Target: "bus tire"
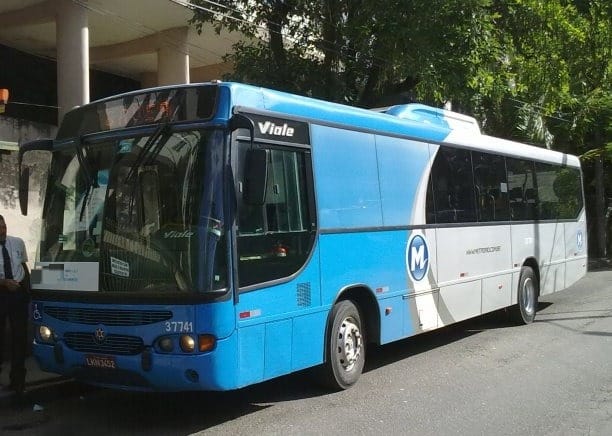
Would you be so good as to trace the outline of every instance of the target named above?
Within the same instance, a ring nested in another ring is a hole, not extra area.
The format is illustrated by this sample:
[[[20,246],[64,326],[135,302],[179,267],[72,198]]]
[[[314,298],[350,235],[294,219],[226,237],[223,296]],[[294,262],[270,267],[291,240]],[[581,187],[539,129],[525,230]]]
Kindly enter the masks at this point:
[[[365,334],[359,310],[351,300],[341,300],[334,305],[330,319],[331,323],[328,330],[328,336],[326,346],[325,363],[320,369],[319,380],[323,385],[334,390],[346,390],[356,383],[362,372],[365,361]]]
[[[535,274],[532,268],[524,265],[521,270],[517,292],[517,304],[514,310],[513,317],[515,322],[519,324],[529,324],[533,322],[535,318],[538,302],[539,285]]]

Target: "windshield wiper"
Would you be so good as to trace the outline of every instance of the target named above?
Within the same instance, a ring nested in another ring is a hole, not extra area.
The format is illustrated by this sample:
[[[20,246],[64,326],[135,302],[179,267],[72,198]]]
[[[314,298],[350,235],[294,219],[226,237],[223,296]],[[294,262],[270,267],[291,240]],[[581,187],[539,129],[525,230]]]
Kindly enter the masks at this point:
[[[141,167],[147,155],[152,153],[152,156],[146,162],[150,162],[161,150],[167,139],[165,140],[160,139],[160,138],[169,136],[170,131],[168,122],[161,123],[150,137],[146,141],[131,167],[123,183],[129,185],[134,176],[137,174],[137,170]],[[134,196],[136,188],[136,184],[133,184],[130,193],[130,197],[129,214],[132,218],[132,208],[135,202]],[[151,153],[151,150],[157,141],[157,144]]]
[[[81,208],[79,221],[82,221],[87,201],[90,194],[92,188],[98,188],[97,178],[93,176],[92,172],[87,163],[81,147],[82,144],[80,140],[75,146],[75,153],[80,166],[85,176],[87,184],[86,190],[84,194],[83,203]]]
[[[169,124],[168,125],[167,121],[166,123],[160,124],[154,132],[148,139],[132,165],[129,172],[124,181],[125,184],[129,183],[135,174],[137,170],[142,164],[145,158],[149,153],[156,142],[162,135],[166,135],[170,132],[166,130]],[[157,155],[161,150],[165,142],[166,141],[159,141],[158,145],[153,152],[153,156],[149,160],[149,161]]]
[[[82,144],[80,140],[75,146],[77,160],[78,160],[79,164],[83,171],[87,180],[88,185],[94,185],[94,187],[98,187],[97,184],[97,180],[94,179],[92,174],[83,154],[83,151],[81,147]]]

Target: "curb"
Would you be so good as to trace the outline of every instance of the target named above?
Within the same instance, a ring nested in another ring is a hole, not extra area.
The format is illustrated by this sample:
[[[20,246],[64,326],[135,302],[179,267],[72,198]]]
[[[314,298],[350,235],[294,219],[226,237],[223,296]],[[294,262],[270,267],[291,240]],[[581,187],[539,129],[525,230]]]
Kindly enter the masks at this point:
[[[588,271],[594,271],[604,269],[608,269],[612,268],[612,260],[608,258],[596,258],[592,259],[588,259]]]

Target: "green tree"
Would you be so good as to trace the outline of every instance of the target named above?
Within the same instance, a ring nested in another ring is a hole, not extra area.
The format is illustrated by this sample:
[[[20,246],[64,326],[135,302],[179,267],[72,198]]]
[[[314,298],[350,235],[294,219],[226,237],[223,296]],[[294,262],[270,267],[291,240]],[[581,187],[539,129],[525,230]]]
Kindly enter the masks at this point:
[[[612,145],[612,87],[611,83],[612,63],[612,3],[606,0],[542,1],[532,0],[515,0],[507,5],[509,12],[501,15],[508,18],[507,29],[512,35],[517,71],[521,71],[520,81],[522,88],[517,95],[520,100],[537,104],[522,104],[521,109],[525,111],[516,122],[517,126],[533,125],[540,128],[524,129],[521,139],[541,141],[543,134],[546,139],[546,145],[557,150],[582,155],[587,190],[587,210],[589,214],[592,253],[601,256],[606,255],[606,236],[608,223],[605,214],[607,193],[612,192],[612,185],[605,183],[605,168],[610,168]],[[534,36],[529,35],[529,29],[537,29]]]
[[[218,27],[241,32],[252,39],[236,44],[235,51],[227,57],[236,66],[229,78],[330,100],[362,106],[372,106],[392,102],[391,95],[406,100],[418,99],[437,104],[445,102],[451,97],[461,106],[473,106],[473,96],[487,96],[500,99],[508,79],[505,75],[503,48],[500,44],[490,0],[409,0],[330,0],[318,1],[282,0],[262,2],[197,0],[192,22],[199,28],[205,23],[214,23]]]

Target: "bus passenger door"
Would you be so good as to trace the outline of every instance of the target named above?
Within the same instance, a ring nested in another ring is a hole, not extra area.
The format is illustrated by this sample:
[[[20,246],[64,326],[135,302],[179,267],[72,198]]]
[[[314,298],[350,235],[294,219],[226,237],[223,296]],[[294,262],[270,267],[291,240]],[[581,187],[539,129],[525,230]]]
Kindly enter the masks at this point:
[[[320,305],[319,262],[315,242],[316,232],[310,151],[302,148],[257,145],[259,158],[248,157],[252,150],[248,143],[238,143],[236,169],[238,207],[236,223],[237,261],[239,292],[236,308],[238,339],[238,364],[239,384],[244,385],[270,378],[313,365],[321,361],[322,340],[326,314],[316,310]],[[252,181],[247,178],[257,174],[265,179],[265,186],[257,188],[249,185]],[[244,168],[250,164],[262,165],[262,158],[266,161],[265,170],[254,171]],[[247,196],[260,191],[259,199]]]

